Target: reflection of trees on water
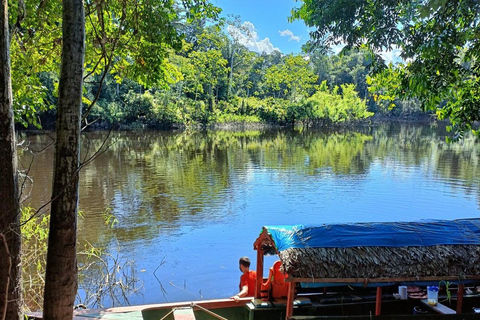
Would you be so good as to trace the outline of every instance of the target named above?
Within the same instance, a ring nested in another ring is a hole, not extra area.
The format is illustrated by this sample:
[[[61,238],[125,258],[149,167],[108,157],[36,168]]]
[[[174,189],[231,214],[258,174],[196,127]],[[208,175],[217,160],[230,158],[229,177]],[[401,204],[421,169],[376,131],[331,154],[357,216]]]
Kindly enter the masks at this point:
[[[80,206],[88,218],[82,222],[83,236],[93,243],[108,243],[109,233],[104,230],[99,213],[109,206],[120,221],[115,232],[120,241],[129,241],[152,237],[162,233],[178,233],[177,226],[201,220],[212,221],[226,218],[216,214],[235,195],[231,188],[239,188],[251,179],[251,172],[256,169],[275,171],[278,177],[286,179],[292,171],[297,175],[316,175],[329,174],[361,178],[367,174],[373,162],[388,168],[394,163],[400,163],[404,166],[426,167],[428,173],[453,185],[458,184],[462,189],[477,193],[480,176],[479,162],[480,148],[475,139],[470,137],[457,144],[447,144],[442,134],[435,127],[385,124],[373,129],[367,127],[352,131],[285,131],[207,132],[185,133],[143,132],[113,133],[111,147],[83,170],[81,180]],[[51,168],[51,155],[46,154],[36,159],[44,162],[31,167],[34,179],[48,185],[38,186],[32,200],[49,198],[48,191],[50,178],[42,178],[42,169]],[[83,150],[93,151],[100,147],[107,133],[85,133]],[[36,142],[39,137],[32,137]]]

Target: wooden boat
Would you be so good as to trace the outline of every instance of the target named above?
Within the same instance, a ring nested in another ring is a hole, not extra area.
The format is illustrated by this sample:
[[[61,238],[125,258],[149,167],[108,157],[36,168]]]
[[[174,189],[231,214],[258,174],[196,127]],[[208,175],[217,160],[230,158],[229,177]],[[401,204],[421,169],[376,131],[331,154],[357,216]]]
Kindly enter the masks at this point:
[[[310,319],[402,319],[410,318],[421,319],[480,319],[480,315],[473,312],[473,307],[480,307],[480,298],[477,293],[465,295],[465,287],[480,285],[480,219],[461,219],[412,222],[337,224],[309,226],[266,226],[254,243],[254,248],[257,252],[257,280],[254,300],[244,298],[239,305],[230,300],[203,301],[145,309],[141,312],[145,320],[176,319],[173,309],[190,308],[195,318],[178,315],[178,319],[214,319],[205,309],[229,320]],[[261,300],[264,267],[263,262],[266,254],[273,254],[279,257],[286,287],[286,297],[270,297],[269,301]],[[395,294],[399,285],[423,287],[442,284],[451,286],[443,292],[451,292],[451,298],[443,297],[449,304],[440,302],[435,306],[429,306],[426,299],[415,299],[399,300]],[[420,307],[429,313],[412,315]]]
[[[205,320],[218,319],[241,320],[247,319],[247,311],[246,304],[251,302],[252,298],[241,298],[239,302],[236,302],[232,299],[221,299],[194,301],[187,302],[167,303],[148,308],[142,310],[142,316],[144,320],[175,319],[179,319],[188,320],[193,319],[200,320],[207,319]]]
[[[329,289],[329,292],[314,294],[305,294],[297,296],[294,305],[294,313],[289,319],[303,320],[308,319],[316,320],[335,319],[356,319],[360,320],[374,319],[378,320],[409,319],[444,319],[459,320],[480,319],[480,314],[474,313],[472,308],[480,306],[480,298],[479,294],[463,296],[463,311],[460,315],[456,313],[457,301],[457,296],[451,297],[449,303],[446,296],[440,296],[440,302],[435,306],[428,306],[426,299],[420,299],[410,298],[406,300],[398,300],[394,294],[386,293],[382,295],[382,315],[375,315],[376,303],[376,294],[365,289],[358,291],[340,287]],[[217,319],[240,320],[282,320],[286,318],[287,304],[287,299],[277,299],[270,301],[263,301],[250,298],[244,298],[237,304],[230,299],[205,300],[199,301],[162,304],[143,309],[142,314],[144,320],[208,320]],[[190,318],[184,315],[190,313]]]

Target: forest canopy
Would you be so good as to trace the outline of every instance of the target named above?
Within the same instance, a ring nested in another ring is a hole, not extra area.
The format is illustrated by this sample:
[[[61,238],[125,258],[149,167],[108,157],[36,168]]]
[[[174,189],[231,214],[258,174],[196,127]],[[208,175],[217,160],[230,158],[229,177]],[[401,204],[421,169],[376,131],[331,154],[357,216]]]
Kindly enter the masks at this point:
[[[205,2],[201,9],[196,10],[193,2],[183,7],[172,1],[169,6],[149,8],[140,6],[138,10],[123,9],[120,2],[86,2],[86,42],[83,111],[83,127],[106,128],[117,124],[138,127],[171,128],[179,126],[228,122],[264,122],[283,125],[299,123],[309,125],[313,123],[336,124],[366,119],[375,113],[390,116],[409,116],[423,113],[416,105],[399,103],[393,111],[374,101],[367,90],[367,77],[372,66],[371,54],[362,48],[340,55],[324,54],[319,52],[285,55],[276,50],[269,54],[250,51],[242,44],[235,32],[240,32],[249,37],[239,17],[219,19],[219,9]],[[40,9],[38,15],[26,16],[12,37],[12,62],[15,120],[25,126],[34,125],[51,129],[56,111],[61,34],[58,24],[51,21],[60,21],[60,10],[47,2]],[[332,99],[324,99],[312,109],[312,99],[328,92]],[[347,101],[353,101],[353,106],[346,102],[334,106],[343,96],[345,86],[349,86]],[[18,12],[13,10],[10,21],[14,26]],[[351,108],[361,108],[361,112],[351,112]]]
[[[314,29],[307,47],[311,50],[324,50],[335,44],[344,43],[347,49],[363,47],[376,54],[377,67],[372,69],[377,73],[371,80],[373,90],[381,100],[392,101],[396,98],[407,99],[418,99],[424,109],[436,111],[440,119],[450,119],[457,138],[461,137],[464,131],[472,129],[473,122],[480,120],[480,84],[479,80],[480,30],[480,3],[475,0],[430,0],[424,1],[402,0],[398,1],[378,0],[370,1],[362,0],[348,1],[348,5],[342,0],[300,0],[301,5],[292,11],[292,19],[300,19]],[[384,68],[379,53],[384,50],[399,49],[403,63]]]
[[[239,34],[246,38],[250,35],[239,17],[219,18],[220,9],[206,2],[185,2],[184,6],[172,1],[149,10],[146,6],[124,10],[120,2],[86,2],[86,62],[84,93],[83,127],[106,128],[118,124],[134,127],[170,128],[180,126],[228,122],[263,122],[284,125],[338,124],[366,119],[374,115],[385,117],[414,117],[435,112],[439,119],[450,119],[457,139],[480,118],[478,72],[478,18],[479,4],[475,1],[431,0],[421,4],[414,1],[354,1],[345,6],[343,1],[301,0],[298,7],[293,9],[291,19],[301,19],[314,30],[303,54],[261,53],[251,51],[239,41]],[[17,122],[50,128],[54,118],[57,97],[60,38],[58,24],[46,21],[60,21],[60,11],[47,2],[42,5],[37,16],[31,15],[24,18],[12,38],[12,62],[14,101]],[[397,49],[401,54],[401,63],[387,65],[379,53]],[[344,94],[345,85],[355,93],[355,101],[335,105]],[[311,101],[326,91],[332,97],[314,105]],[[338,44],[346,45],[340,54],[332,54],[331,47]],[[11,15],[11,24],[17,26],[20,10]],[[352,112],[349,108],[355,108],[363,112]]]

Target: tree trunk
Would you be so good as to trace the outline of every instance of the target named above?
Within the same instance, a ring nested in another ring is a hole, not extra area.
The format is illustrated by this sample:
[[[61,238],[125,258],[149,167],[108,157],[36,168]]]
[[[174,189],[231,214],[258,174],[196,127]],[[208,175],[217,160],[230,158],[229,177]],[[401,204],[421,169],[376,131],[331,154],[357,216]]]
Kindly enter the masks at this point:
[[[84,55],[85,51],[85,20],[83,0],[63,0],[63,20],[62,24],[63,38],[63,43],[56,126],[56,140],[49,240],[48,246],[43,320],[63,320],[72,319],[77,286],[76,234],[77,228],[78,193],[78,183],[80,160],[80,127],[81,117]]]
[[[11,262],[10,255],[6,241],[4,235],[0,233],[0,257],[7,257],[0,259],[0,320],[6,319],[7,305],[8,297],[9,279],[11,267]]]
[[[233,79],[233,74],[234,64],[233,66],[234,60],[234,46],[232,43],[232,48],[231,65],[229,79],[228,83],[227,100],[230,101],[231,95],[231,90]]]
[[[12,267],[9,272],[10,282],[8,289],[8,301],[6,313],[6,319],[13,320],[18,319],[22,319],[21,308],[22,303],[21,296],[21,272],[20,257],[21,243],[20,222],[19,195],[16,149],[13,112],[11,80],[10,51],[8,17],[8,4],[7,0],[3,0],[0,9],[0,126],[0,230],[5,236],[9,251]],[[5,303],[0,295],[0,305]],[[0,277],[5,276],[3,273]]]

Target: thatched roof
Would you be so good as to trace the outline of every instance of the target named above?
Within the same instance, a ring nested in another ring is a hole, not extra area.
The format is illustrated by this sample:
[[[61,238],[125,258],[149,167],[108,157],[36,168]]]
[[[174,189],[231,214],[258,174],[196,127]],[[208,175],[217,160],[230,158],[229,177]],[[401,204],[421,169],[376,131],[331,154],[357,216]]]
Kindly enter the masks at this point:
[[[341,248],[319,248],[289,249],[278,252],[285,271],[291,276],[297,278],[409,278],[414,277],[449,276],[480,275],[480,246],[472,245],[439,245],[424,247],[363,247]]]
[[[352,224],[336,229],[336,225],[309,226],[307,232],[303,226],[287,228],[264,227],[262,233],[255,243],[255,248],[267,253],[276,253],[282,261],[282,267],[289,277],[315,282],[320,279],[366,279],[370,281],[394,279],[394,281],[420,280],[443,278],[457,279],[480,278],[480,219],[461,220],[407,224],[409,234],[420,232],[421,240],[404,239],[397,225],[391,223],[371,224]],[[308,244],[334,243],[329,239],[313,239],[317,235],[325,236],[331,234],[338,245],[327,247],[312,247]],[[393,226],[396,231],[395,240],[385,240],[385,236]],[[375,232],[384,233],[382,237],[376,237]],[[348,234],[348,240],[343,239],[341,234]],[[361,232],[368,229],[368,236]],[[354,237],[358,231],[358,238]],[[427,245],[418,245],[419,242]],[[416,245],[407,245],[414,242]],[[393,241],[391,246],[388,241]]]

